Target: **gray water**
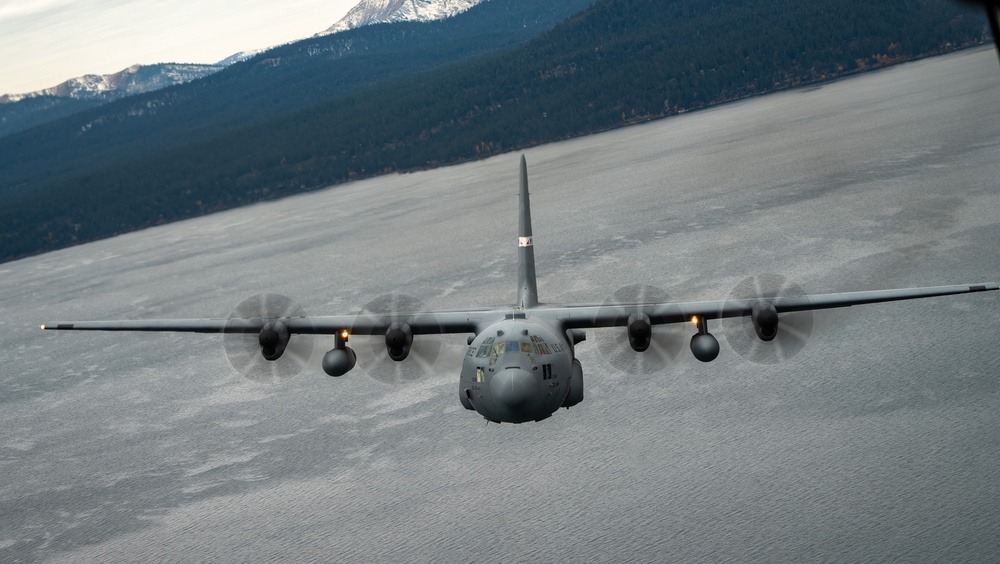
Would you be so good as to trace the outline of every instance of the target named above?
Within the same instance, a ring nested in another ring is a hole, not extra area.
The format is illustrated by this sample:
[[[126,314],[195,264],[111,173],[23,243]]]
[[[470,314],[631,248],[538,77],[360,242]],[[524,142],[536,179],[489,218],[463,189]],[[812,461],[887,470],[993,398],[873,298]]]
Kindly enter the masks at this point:
[[[852,308],[818,315],[806,349],[776,367],[747,362],[723,342],[719,360],[702,365],[686,350],[656,375],[625,374],[609,364],[596,343],[608,335],[594,330],[578,350],[586,378],[586,401],[541,423],[492,425],[458,405],[456,379],[465,337],[440,338],[443,350],[432,373],[405,384],[387,384],[359,369],[336,381],[321,374],[319,363],[282,385],[259,385],[234,372],[218,335],[41,333],[38,324],[62,320],[226,316],[244,298],[263,291],[293,295],[309,314],[351,313],[385,292],[403,292],[438,310],[505,304],[515,301],[517,154],[444,169],[380,178],[135,233],[0,266],[0,561],[315,561],[835,561],[980,562],[1000,560],[1000,397],[998,391],[1000,296],[993,293]],[[782,273],[812,293],[998,280],[1000,273],[1000,73],[994,52],[983,48],[526,151],[531,182],[539,293],[543,302],[604,302],[620,287],[641,283],[661,288],[676,300],[724,299],[748,274]]]

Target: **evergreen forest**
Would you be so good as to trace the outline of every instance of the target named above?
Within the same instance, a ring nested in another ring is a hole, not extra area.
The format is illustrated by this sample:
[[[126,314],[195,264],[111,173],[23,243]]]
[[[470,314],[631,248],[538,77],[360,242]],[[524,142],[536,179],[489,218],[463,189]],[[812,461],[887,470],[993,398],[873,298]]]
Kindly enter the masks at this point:
[[[480,27],[447,31],[451,23],[382,25],[288,45],[191,84],[117,102],[0,139],[0,262],[133,230],[381,174],[440,166],[659,118],[787,88],[823,81],[990,41],[989,27],[982,13],[947,0],[828,0],[820,3],[785,0],[608,0],[580,2],[562,13],[522,14],[523,0],[491,0],[466,13]],[[399,36],[418,37],[423,50],[398,42]]]

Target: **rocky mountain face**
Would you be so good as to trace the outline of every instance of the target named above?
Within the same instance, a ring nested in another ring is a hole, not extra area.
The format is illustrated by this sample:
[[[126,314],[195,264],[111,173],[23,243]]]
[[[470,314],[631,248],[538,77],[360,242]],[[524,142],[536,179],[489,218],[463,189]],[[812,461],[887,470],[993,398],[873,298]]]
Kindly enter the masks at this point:
[[[134,65],[117,73],[106,75],[88,75],[68,80],[54,87],[26,94],[10,94],[0,95],[0,136],[8,135],[93,107],[126,97],[189,82],[217,72],[225,68],[222,64],[210,65],[186,64],[157,64],[153,65]]]
[[[26,94],[12,94],[0,95],[0,104],[17,102],[27,98],[33,98],[46,96],[65,97],[81,100],[91,100],[110,101],[127,96],[151,91],[178,84],[185,83],[222,70],[223,65],[177,64],[166,63],[151,65],[135,65],[114,74],[102,75],[90,74],[68,80],[54,87]]]
[[[363,0],[341,20],[323,32],[324,35],[374,24],[405,21],[431,21],[453,16],[467,10],[484,0]]]

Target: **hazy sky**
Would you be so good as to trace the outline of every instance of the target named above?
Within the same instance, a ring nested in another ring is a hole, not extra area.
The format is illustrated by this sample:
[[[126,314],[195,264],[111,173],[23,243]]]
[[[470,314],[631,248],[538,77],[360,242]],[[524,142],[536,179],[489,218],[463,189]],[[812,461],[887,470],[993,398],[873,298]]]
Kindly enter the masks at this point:
[[[0,0],[0,94],[24,93],[54,86],[68,79],[87,74],[109,74],[139,63],[180,62],[215,63],[239,51],[268,47],[307,37],[324,30],[340,20],[359,0]]]

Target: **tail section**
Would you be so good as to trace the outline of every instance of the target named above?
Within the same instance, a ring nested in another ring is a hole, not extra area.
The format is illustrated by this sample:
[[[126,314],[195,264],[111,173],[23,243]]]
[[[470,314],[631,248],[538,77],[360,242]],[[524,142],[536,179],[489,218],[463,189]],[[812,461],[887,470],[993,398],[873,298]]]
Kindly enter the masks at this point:
[[[526,160],[522,154],[520,166],[520,186],[519,199],[520,203],[519,218],[519,236],[518,251],[519,273],[518,277],[519,289],[518,305],[522,308],[532,308],[538,305],[534,254],[533,249],[532,234]]]

